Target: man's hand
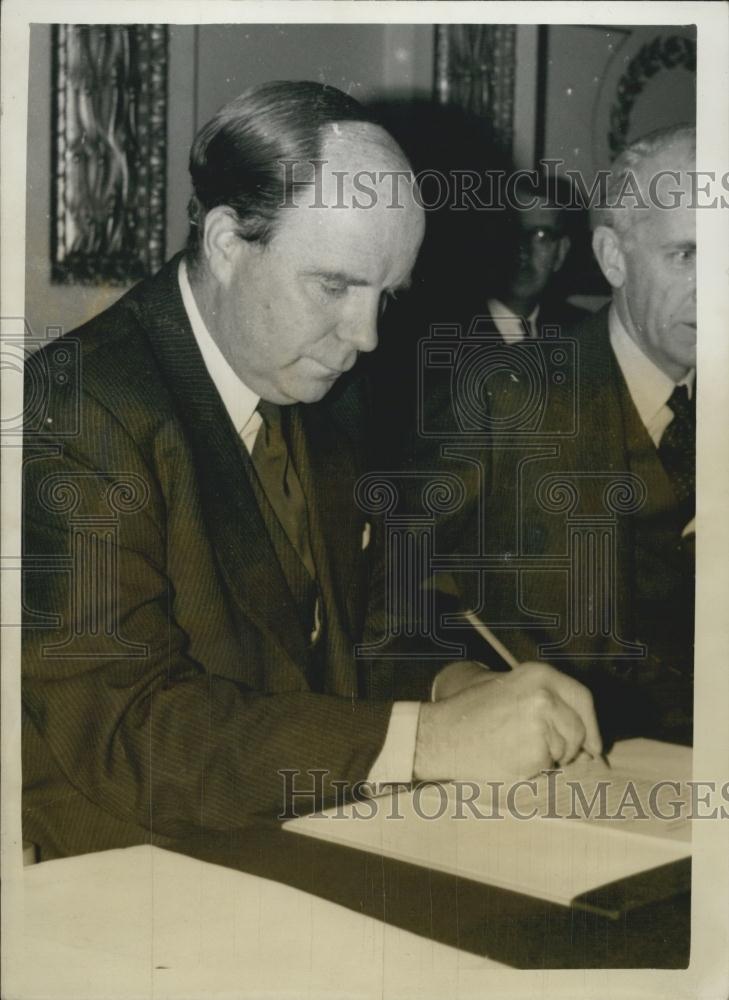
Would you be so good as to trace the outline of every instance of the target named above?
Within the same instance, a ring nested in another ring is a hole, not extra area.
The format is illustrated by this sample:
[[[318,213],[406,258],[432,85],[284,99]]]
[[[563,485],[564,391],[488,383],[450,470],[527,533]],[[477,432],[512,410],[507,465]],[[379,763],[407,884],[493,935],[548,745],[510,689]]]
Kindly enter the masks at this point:
[[[491,675],[488,667],[478,661],[453,661],[441,669],[434,679],[432,689],[432,701],[439,701],[449,698],[466,688],[489,679]]]
[[[507,673],[485,673],[482,681],[474,683],[445,699],[421,706],[415,751],[414,776],[416,780],[462,779],[480,781],[530,777],[555,763],[566,765],[584,748],[592,757],[601,755],[602,744],[590,692],[580,683],[545,664],[526,663]]]

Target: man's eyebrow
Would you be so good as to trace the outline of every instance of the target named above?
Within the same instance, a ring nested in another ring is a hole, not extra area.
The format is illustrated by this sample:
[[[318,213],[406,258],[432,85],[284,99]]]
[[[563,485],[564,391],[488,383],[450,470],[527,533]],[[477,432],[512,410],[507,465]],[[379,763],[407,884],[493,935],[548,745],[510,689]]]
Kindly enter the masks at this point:
[[[331,271],[324,269],[313,269],[302,272],[303,276],[322,278],[326,280],[354,287],[370,287],[372,283],[367,279],[341,271]],[[412,285],[412,278],[409,274],[405,279],[386,289],[389,293],[398,292],[398,293],[408,291]]]
[[[687,251],[696,250],[696,240],[684,240],[686,241],[668,242],[663,244],[661,249],[668,250]]]
[[[360,287],[366,287],[372,283],[364,278],[341,271],[331,271],[323,269],[315,269],[302,272],[305,276],[316,277],[343,284]]]

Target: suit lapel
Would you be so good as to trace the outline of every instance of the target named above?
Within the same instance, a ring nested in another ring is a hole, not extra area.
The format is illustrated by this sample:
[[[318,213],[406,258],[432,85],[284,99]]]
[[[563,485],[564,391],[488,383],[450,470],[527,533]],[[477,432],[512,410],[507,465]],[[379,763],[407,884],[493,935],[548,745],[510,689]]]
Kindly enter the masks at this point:
[[[583,514],[610,515],[604,501],[605,475],[623,477],[630,469],[623,409],[621,404],[619,374],[609,341],[607,314],[606,308],[587,320],[576,335],[576,369],[573,389],[567,385],[558,398],[566,421],[573,408],[572,391],[577,393],[574,411],[578,421],[575,435],[560,442],[560,452],[554,466],[566,473],[589,474],[579,482],[580,508]],[[633,578],[631,554],[633,550],[633,519],[628,516],[616,516],[616,528],[614,593],[616,621],[622,640],[630,640],[633,598]]]
[[[584,402],[579,412],[585,417],[580,436],[581,451],[578,468],[591,468],[620,474],[631,471],[630,440],[637,434],[651,465],[661,466],[656,450],[633,403],[609,340],[608,308],[607,306],[585,324],[580,353],[581,369],[579,383]],[[635,632],[635,568],[633,563],[635,548],[635,515],[617,516],[616,531],[616,584],[617,620],[621,625],[622,639],[631,640]],[[663,475],[662,467],[656,471],[659,478]]]
[[[584,348],[581,354],[583,367],[581,380],[585,396],[595,403],[591,406],[585,406],[582,411],[589,410],[595,420],[585,440],[586,447],[590,448],[589,438],[593,438],[592,449],[599,445],[602,460],[606,462],[609,469],[624,470],[631,468],[631,448],[642,455],[649,468],[651,476],[651,494],[648,499],[649,504],[658,503],[664,506],[674,500],[673,487],[660,459],[658,452],[634,404],[620,367],[609,342],[607,315],[606,309],[598,314],[599,327],[595,325],[592,335],[584,338]],[[614,428],[612,435],[606,434],[606,428]]]
[[[577,438],[578,460],[577,469],[620,473],[628,470],[627,442],[620,393],[620,374],[609,341],[607,306],[588,320],[577,339],[577,353],[579,369],[577,380],[579,432]]]
[[[326,690],[345,696],[356,694],[356,675],[353,654],[353,638],[357,631],[355,622],[357,597],[350,584],[357,579],[356,562],[360,557],[361,526],[356,516],[354,489],[357,473],[357,463],[352,442],[343,431],[330,400],[318,404],[294,407],[291,424],[291,444],[293,457],[307,501],[312,551],[327,612],[326,640],[329,651]]]
[[[273,638],[299,670],[307,657],[306,644],[289,591],[253,493],[245,467],[248,457],[206,368],[183,306],[177,280],[179,257],[173,259],[137,297],[139,314],[168,387],[177,404],[178,415],[193,453],[207,529],[228,588],[238,607]]]
[[[361,534],[365,516],[356,508],[354,496],[355,485],[363,463],[352,435],[347,431],[350,398],[356,395],[356,385],[334,387],[330,397],[315,406],[300,407],[305,444],[309,447],[310,495],[316,498],[312,513],[315,532],[330,551],[329,560],[333,581],[344,590],[346,582],[351,579],[361,552]]]
[[[643,422],[631,398],[628,387],[615,359],[613,359],[616,370],[616,379],[619,383],[619,393],[622,410],[626,447],[629,462],[631,450],[639,457],[644,471],[647,475],[649,490],[646,506],[650,509],[670,510],[679,508],[679,503],[670,478],[660,458],[658,451]]]

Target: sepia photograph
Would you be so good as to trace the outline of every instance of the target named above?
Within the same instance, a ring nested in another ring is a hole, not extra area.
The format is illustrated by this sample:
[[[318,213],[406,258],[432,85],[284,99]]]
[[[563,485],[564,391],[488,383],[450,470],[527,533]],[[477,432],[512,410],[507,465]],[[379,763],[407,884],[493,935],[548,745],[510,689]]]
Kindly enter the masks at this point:
[[[718,3],[503,3],[113,2],[6,0],[2,12],[2,655],[2,996],[14,1000],[253,998],[725,997],[729,989],[729,627],[729,225],[729,7]]]

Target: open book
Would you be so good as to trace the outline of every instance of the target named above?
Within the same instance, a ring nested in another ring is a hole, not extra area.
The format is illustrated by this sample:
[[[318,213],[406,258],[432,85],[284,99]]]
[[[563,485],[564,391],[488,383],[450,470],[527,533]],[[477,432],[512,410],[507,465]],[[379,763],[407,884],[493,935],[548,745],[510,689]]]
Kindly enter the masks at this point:
[[[645,740],[631,740],[617,745],[610,757],[610,765],[583,758],[559,772],[542,774],[534,782],[479,786],[468,783],[431,784],[301,817],[285,824],[285,829],[567,905],[590,891],[691,856],[688,787],[685,782],[691,777],[691,749]]]

